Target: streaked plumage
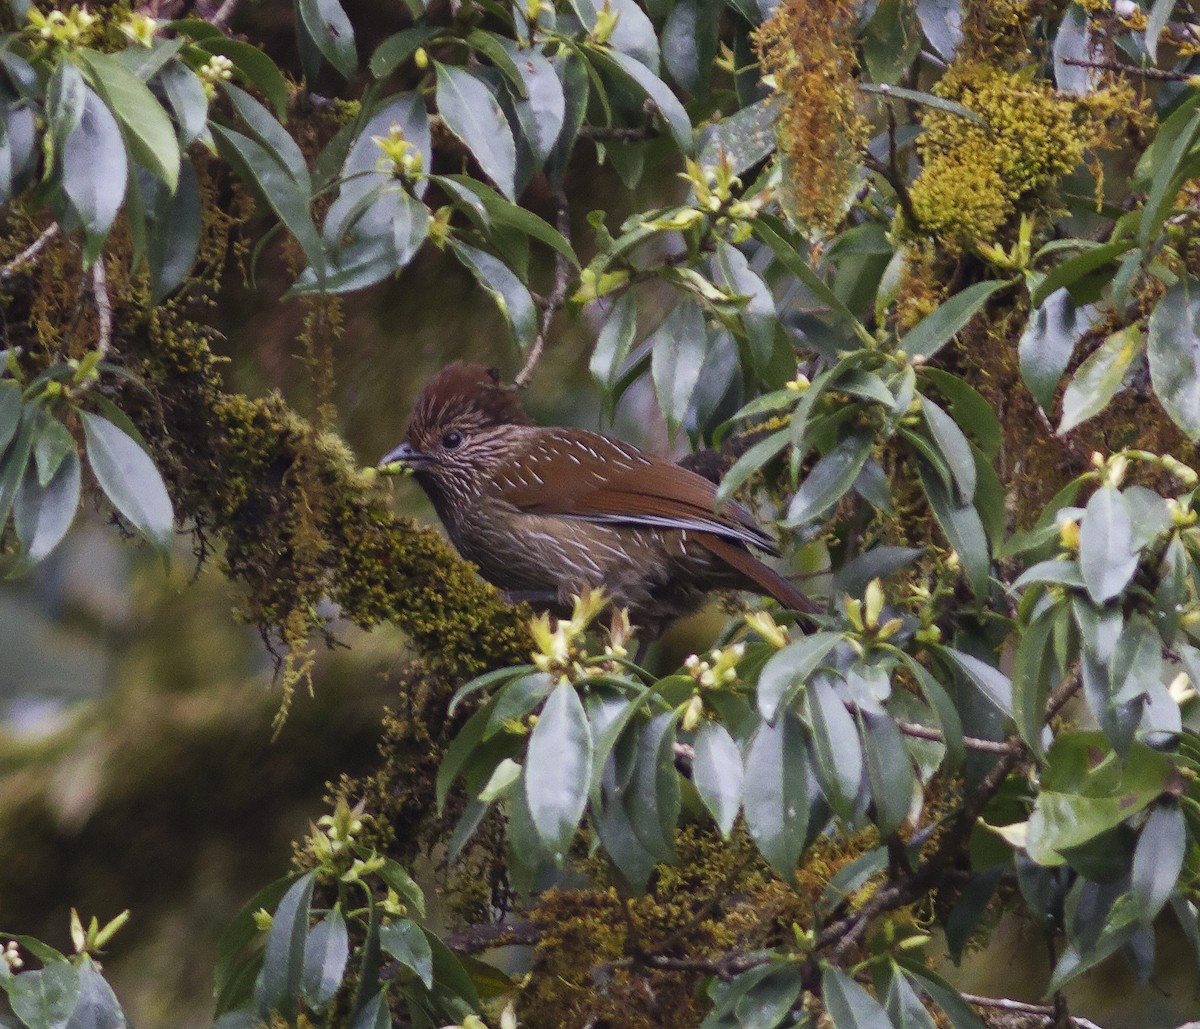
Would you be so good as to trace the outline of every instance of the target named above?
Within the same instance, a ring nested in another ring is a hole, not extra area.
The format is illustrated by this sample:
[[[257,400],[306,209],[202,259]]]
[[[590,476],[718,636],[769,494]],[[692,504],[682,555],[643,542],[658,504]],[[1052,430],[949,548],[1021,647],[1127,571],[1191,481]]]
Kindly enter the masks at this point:
[[[788,581],[753,557],[748,546],[775,553],[774,543],[742,506],[731,502],[714,514],[716,486],[703,477],[625,443],[577,428],[536,428],[522,410],[513,391],[498,385],[495,375],[480,366],[456,362],[439,372],[424,389],[412,411],[406,440],[383,460],[409,463],[460,553],[477,565],[485,579],[505,590],[558,606],[588,587],[603,586],[636,622],[656,630],[672,619],[698,607],[712,589],[744,589],[772,595],[788,608],[812,612],[815,606]]]

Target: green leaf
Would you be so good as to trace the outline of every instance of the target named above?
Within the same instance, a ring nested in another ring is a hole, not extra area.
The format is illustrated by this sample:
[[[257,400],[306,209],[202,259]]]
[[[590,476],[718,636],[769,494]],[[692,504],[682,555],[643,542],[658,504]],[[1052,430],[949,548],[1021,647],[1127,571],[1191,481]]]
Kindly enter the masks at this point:
[[[128,167],[124,142],[117,122],[103,101],[89,89],[86,94],[83,111],[78,124],[63,147],[63,189],[77,214],[86,238],[85,262],[89,264],[99,255],[125,196]]]
[[[928,398],[922,397],[921,410],[932,438],[952,475],[957,489],[957,498],[960,504],[970,504],[974,498],[976,487],[976,473],[974,457],[969,443],[956,422]]]
[[[863,744],[863,753],[874,806],[874,820],[882,837],[887,839],[904,823],[912,804],[915,776],[902,735],[893,718],[886,712],[875,712],[860,706],[857,713]]]
[[[805,989],[798,965],[780,965],[771,970],[769,974],[752,985],[738,999],[734,1008],[738,1029],[772,1029],[784,1023],[796,1002]]]
[[[650,68],[634,58],[616,50],[603,50],[594,47],[591,51],[603,63],[613,65],[626,78],[631,81],[654,105],[665,122],[671,135],[680,151],[687,156],[694,153],[693,127],[686,110],[672,91]]]
[[[174,129],[164,109],[143,81],[112,56],[83,48],[78,53],[84,64],[85,75],[120,123],[130,156],[164,182],[172,192],[177,186],[181,154]]]
[[[928,996],[945,1014],[953,1029],[985,1029],[983,1022],[971,1007],[962,999],[961,995],[942,978],[928,969],[923,958],[914,958],[906,955],[898,958],[898,962],[904,970],[906,976]]]
[[[892,84],[899,80],[910,67],[920,50],[922,35],[920,25],[908,0],[880,0],[861,37],[864,61],[874,83]]]
[[[78,125],[83,112],[86,90],[83,78],[77,66],[69,60],[64,59],[59,62],[52,73],[46,91],[46,113],[52,135],[57,146],[61,147]]]
[[[1019,343],[1019,352],[1022,377],[1038,404],[1047,411],[1051,408],[1059,382],[1068,365],[1076,345],[1096,320],[1097,312],[1092,306],[1077,307],[1066,289],[1060,288],[1048,296],[1043,304],[1032,312]]]
[[[256,991],[257,1010],[265,1020],[275,1010],[288,1019],[294,1019],[300,1008],[312,892],[316,877],[316,871],[310,871],[302,876],[287,890],[274,913],[265,948],[262,975]]]
[[[1050,608],[1024,629],[1017,647],[1012,674],[1013,700],[1013,717],[1020,735],[1032,752],[1039,758],[1043,756],[1042,731],[1045,720],[1046,703],[1051,689],[1050,677],[1056,671],[1053,660],[1046,653],[1058,609]]]
[[[1172,419],[1185,432],[1194,439],[1200,438],[1200,279],[1188,276],[1176,281],[1156,305],[1150,317],[1147,338],[1151,378],[1155,393]]]
[[[1161,154],[1161,160],[1155,168],[1150,188],[1139,225],[1138,242],[1144,249],[1158,232],[1171,210],[1178,190],[1181,171],[1200,132],[1200,112],[1196,110],[1166,152]]]
[[[742,758],[736,744],[723,725],[714,721],[706,721],[701,726],[694,741],[693,781],[704,805],[712,815],[723,837],[728,838],[740,807],[744,774]]]
[[[449,130],[459,138],[476,159],[484,172],[509,200],[515,200],[516,148],[508,122],[495,96],[481,80],[465,69],[435,62],[437,82],[436,94],[438,111]]]
[[[788,428],[782,428],[760,439],[744,452],[722,478],[717,491],[716,500],[718,507],[727,502],[746,481],[788,446],[792,430]]]
[[[396,892],[403,901],[419,916],[425,917],[425,902],[422,890],[398,862],[390,858],[384,858],[384,864],[376,873],[384,884]],[[371,853],[358,853],[365,861],[370,857]]]
[[[178,186],[173,196],[162,186],[155,193],[155,201],[150,212],[149,236],[146,255],[150,275],[152,304],[157,304],[182,283],[194,266],[199,248],[202,213],[198,180],[190,160],[185,158],[181,167]]]
[[[771,656],[761,670],[757,687],[757,702],[760,713],[765,720],[774,721],[781,709],[790,703],[842,637],[841,633],[821,631],[802,637]]]
[[[1062,405],[1062,417],[1056,433],[1062,435],[1103,410],[1121,387],[1126,374],[1134,360],[1140,355],[1145,345],[1145,339],[1141,327],[1135,324],[1126,327],[1110,335],[1077,369],[1063,394]]]
[[[790,503],[784,524],[790,528],[800,526],[821,516],[833,506],[850,490],[870,455],[874,442],[873,434],[868,431],[854,431],[821,458],[808,474]]]
[[[512,40],[484,33],[472,33],[471,40],[478,34],[494,39],[499,49],[497,56],[504,55],[510,61],[517,76],[514,92],[513,107],[520,125],[539,164],[545,162],[553,152],[563,129],[566,117],[566,104],[563,86],[553,65],[536,47],[522,47]]]
[[[616,382],[634,343],[637,323],[637,307],[635,293],[628,289],[618,297],[606,315],[590,359],[589,370],[595,382],[605,394],[610,394]]]
[[[527,799],[535,827],[546,848],[561,862],[569,847],[585,807],[591,774],[593,742],[585,712],[574,687],[565,681],[552,691],[541,712],[529,740],[524,777]]]
[[[776,147],[775,125],[778,120],[780,107],[774,96],[758,101],[705,128],[701,134],[702,146],[699,162],[702,167],[715,168],[723,156],[730,164],[733,174],[741,175],[772,153]]]
[[[651,370],[657,398],[672,437],[684,420],[697,385],[708,348],[703,312],[698,303],[687,297],[680,300],[645,343],[651,351]]]
[[[785,879],[793,881],[797,864],[806,838],[809,814],[808,787],[808,758],[801,723],[789,710],[785,710],[776,725],[761,722],[746,751],[743,807],[747,827],[764,859]]]
[[[81,960],[78,969],[79,992],[74,1009],[64,1029],[109,1029],[127,1026],[127,1019],[111,987],[102,975],[90,956],[85,955]]]
[[[382,949],[415,974],[428,990],[433,988],[433,956],[430,944],[424,932],[414,921],[403,919],[382,927],[380,931],[380,942]]]
[[[675,861],[674,836],[681,805],[679,777],[674,765],[674,750],[678,713],[673,711],[656,715],[637,735],[636,752],[631,779],[622,799],[623,807],[633,830],[642,847],[658,861]]]
[[[151,541],[165,558],[169,554],[174,528],[174,517],[171,502],[160,474],[150,458],[133,439],[106,418],[87,412],[81,412],[88,460],[96,479],[113,505],[134,527]]]
[[[225,927],[218,942],[218,953],[214,976],[213,996],[216,1001],[216,1015],[221,1015],[239,1006],[249,995],[242,996],[236,992],[237,972],[241,968],[246,949],[260,934],[254,916],[261,909],[272,910],[299,876],[290,875],[272,883],[256,894]]]
[[[916,991],[896,964],[887,965],[886,990],[884,1003],[889,1017],[894,1025],[904,1029],[937,1029],[937,1024],[922,1002]],[[971,889],[969,884],[964,890],[964,894]]]
[[[197,74],[181,62],[174,61],[167,64],[159,73],[158,80],[178,122],[179,140],[181,151],[198,138],[205,129],[209,112],[208,99],[204,91],[202,82]]]
[[[4,981],[9,1001],[14,1012],[24,1025],[38,1029],[65,1029],[76,1006],[80,993],[80,971],[64,961],[53,961],[40,970],[25,971]]]
[[[829,966],[824,969],[822,977],[822,991],[826,1008],[835,1029],[883,1029],[892,1025],[885,1010],[867,990],[835,966]]]
[[[352,75],[357,68],[358,63],[353,26],[338,0],[297,0],[300,17],[311,38],[321,53],[337,71],[345,77]]]
[[[213,124],[212,131],[223,154],[247,182],[252,185],[276,213],[298,242],[312,267],[323,270],[325,265],[324,249],[321,238],[312,220],[309,192],[297,181],[288,168],[267,149],[255,140],[229,128]]]
[[[33,464],[28,465],[21,485],[14,499],[14,521],[17,537],[25,550],[17,570],[21,572],[44,559],[61,541],[71,526],[79,504],[81,485],[80,462],[73,443],[46,486],[40,484]]]
[[[295,141],[269,111],[248,93],[231,83],[222,83],[222,90],[230,100],[234,109],[248,127],[253,138],[266,149],[290,174],[302,191],[312,193],[311,177],[303,154]]]
[[[953,296],[913,327],[899,342],[899,348],[912,356],[932,357],[979,312],[990,297],[1011,283],[1000,280],[990,280],[970,286]]]
[[[1133,238],[1121,237],[1104,244],[1090,246],[1079,254],[1062,262],[1049,272],[1030,292],[1032,305],[1039,309],[1048,297],[1062,287],[1070,287],[1085,277],[1111,263],[1135,245]]]
[[[22,389],[14,380],[4,378],[0,383],[0,455],[2,455],[16,434],[21,419],[22,407]]]
[[[1149,927],[1176,888],[1188,844],[1188,833],[1183,813],[1177,803],[1163,801],[1155,806],[1141,831],[1133,860],[1130,887],[1142,926]]]
[[[317,1010],[324,1008],[333,998],[342,983],[349,955],[349,938],[346,923],[339,907],[334,907],[310,932],[305,946],[302,977],[302,991],[310,1006]]]
[[[1080,527],[1079,559],[1082,576],[1089,595],[1094,602],[1101,605],[1121,593],[1132,578],[1138,563],[1138,555],[1132,545],[1133,526],[1128,510],[1119,491],[1114,486],[1104,485],[1093,494],[1086,508]]]
[[[938,653],[949,659],[977,690],[1005,716],[1012,717],[1013,713],[1012,685],[1007,676],[992,666],[967,653],[948,647],[939,648]]]
[[[551,247],[567,259],[573,267],[579,268],[579,261],[569,241],[553,227],[531,212],[506,200],[485,184],[464,175],[433,176],[437,184],[446,185],[460,196],[469,193],[481,203],[489,230],[494,226],[512,228]]]
[[[847,820],[852,818],[864,771],[863,751],[853,717],[832,685],[822,676],[813,676],[807,687],[808,709],[812,727],[811,745],[814,767],[826,799],[834,813]]]
[[[740,308],[738,314],[748,340],[752,366],[757,374],[764,375],[769,369],[775,353],[777,318],[774,300],[770,289],[760,276],[750,269],[749,262],[741,251],[719,239],[715,266],[721,283],[732,294],[749,298]]]
[[[982,115],[959,103],[929,93],[888,84],[860,83],[859,88],[862,92],[878,95],[885,99],[900,100],[958,116],[982,126],[987,126],[987,121]]]
[[[369,70],[376,79],[385,78],[411,57],[420,48],[439,33],[441,29],[435,26],[420,25],[398,32],[388,37],[377,47],[369,61]]]
[[[990,552],[987,537],[978,513],[972,505],[958,505],[951,496],[940,478],[928,470],[923,463],[918,463],[918,471],[924,491],[937,520],[951,546],[959,556],[969,584],[976,597],[981,600],[987,596],[990,573]]]
[[[532,344],[539,331],[538,314],[529,291],[505,263],[488,253],[452,239],[451,246],[456,257],[475,277],[480,286],[492,297],[509,326],[519,348],[524,351]]]

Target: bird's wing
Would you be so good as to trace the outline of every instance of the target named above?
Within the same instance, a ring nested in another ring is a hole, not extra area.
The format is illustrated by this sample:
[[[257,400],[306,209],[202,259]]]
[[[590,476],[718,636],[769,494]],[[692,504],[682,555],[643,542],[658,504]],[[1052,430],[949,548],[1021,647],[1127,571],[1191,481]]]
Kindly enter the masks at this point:
[[[582,430],[542,430],[531,436],[529,445],[509,467],[495,477],[494,487],[502,498],[524,512],[602,522],[639,525],[712,534],[775,553],[774,543],[741,505],[728,501],[719,514],[714,512],[716,488],[710,481],[677,465],[645,453],[632,445]]]

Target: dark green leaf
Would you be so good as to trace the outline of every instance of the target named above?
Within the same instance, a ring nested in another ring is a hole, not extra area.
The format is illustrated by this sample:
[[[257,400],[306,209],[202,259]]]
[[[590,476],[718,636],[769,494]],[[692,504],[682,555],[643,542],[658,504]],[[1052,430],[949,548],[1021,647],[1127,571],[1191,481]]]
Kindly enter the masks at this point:
[[[819,517],[835,504],[852,488],[868,457],[874,444],[873,434],[867,431],[856,431],[846,437],[820,459],[806,477],[790,503],[785,523],[789,527],[796,527]]]
[[[385,78],[406,61],[421,47],[439,33],[440,29],[434,26],[419,25],[398,32],[386,38],[377,48],[370,59],[369,66],[372,75],[378,79]]]
[[[546,848],[561,861],[568,849],[585,807],[591,774],[593,742],[584,709],[574,688],[569,682],[563,682],[551,692],[530,737],[527,753],[524,779],[527,799],[534,824]]]
[[[978,513],[972,505],[958,505],[951,496],[940,478],[920,464],[918,470],[924,491],[936,518],[952,548],[958,554],[972,590],[980,601],[987,596],[990,571],[990,552],[987,537]]]
[[[834,813],[847,820],[851,819],[862,780],[864,767],[863,752],[853,718],[832,685],[822,676],[813,676],[807,687],[808,709],[812,726],[812,756],[815,770],[826,799]]]
[[[372,994],[355,1012],[350,1021],[348,1029],[393,1029],[393,1023],[387,1001],[387,987],[385,986]]]
[[[150,213],[149,237],[146,254],[151,283],[151,302],[157,304],[182,283],[191,271],[198,254],[202,214],[198,180],[190,160],[185,158],[181,166],[178,186],[173,196],[162,187],[156,193],[156,202]]]
[[[995,459],[999,451],[1002,434],[1000,422],[991,404],[963,379],[940,369],[922,367],[920,375],[935,386],[949,404],[949,410],[960,426],[964,426],[973,437],[981,450],[990,459]]]
[[[497,36],[496,41],[502,54],[506,54],[512,63],[526,96],[514,96],[514,110],[532,150],[540,163],[545,162],[553,151],[563,129],[566,116],[566,106],[563,87],[552,63],[535,47],[522,48],[514,41]]]
[[[693,778],[696,789],[724,837],[728,838],[740,807],[744,773],[741,755],[736,744],[723,725],[714,721],[706,721],[701,726],[694,741]]]
[[[738,1027],[742,1029],[774,1029],[785,1022],[791,1010],[803,991],[804,987],[798,965],[781,965],[772,969],[768,975],[753,984],[738,999],[734,1009]]]
[[[1180,174],[1200,131],[1200,110],[1193,114],[1167,151],[1161,154],[1161,160],[1155,168],[1139,226],[1138,242],[1144,248],[1158,232],[1172,208],[1179,186]]]
[[[975,688],[1003,714],[1008,717],[1012,717],[1013,709],[1012,684],[1006,676],[996,668],[967,653],[944,646],[938,652],[950,660],[967,678]]]
[[[874,83],[895,83],[908,70],[920,49],[922,38],[920,24],[915,19],[913,9],[908,0],[880,0],[861,38],[864,61]]]
[[[792,881],[807,833],[809,812],[807,775],[808,761],[802,726],[790,710],[785,710],[774,726],[763,721],[750,741],[746,755],[743,806],[748,829],[763,857],[785,879]]]
[[[590,360],[589,369],[594,380],[605,393],[610,392],[632,348],[635,339],[637,316],[637,306],[634,292],[628,289],[618,297],[608,312],[600,332]]]
[[[898,1029],[937,1029],[937,1024],[923,1004],[919,996],[897,965],[893,963],[887,967],[886,988],[884,1003],[889,1017]]]
[[[26,971],[7,980],[5,984],[13,1011],[25,1026],[38,1029],[65,1029],[80,995],[81,979],[80,971],[64,961],[53,961],[40,970]]]
[[[467,176],[458,175],[434,176],[438,184],[449,186],[458,196],[469,201],[468,194],[480,203],[489,229],[497,226],[515,229],[549,246],[565,257],[574,267],[579,268],[579,261],[569,241],[555,229],[533,213],[504,199],[487,185]]]
[[[892,1024],[885,1010],[867,990],[835,966],[827,966],[822,974],[822,990],[826,1008],[835,1029],[888,1029]]]
[[[64,1029],[122,1029],[128,1022],[111,987],[102,975],[90,956],[84,955],[78,967],[79,994],[74,1009]]]
[[[339,907],[334,907],[310,932],[305,946],[302,979],[302,991],[310,1006],[317,1010],[324,1008],[333,998],[342,982],[349,954],[349,938],[345,920]]]
[[[450,241],[454,254],[465,267],[472,272],[480,286],[493,298],[510,327],[518,347],[523,350],[527,349],[536,337],[539,330],[537,309],[528,290],[516,275],[501,260],[486,252],[457,241]]]
[[[125,147],[118,124],[104,102],[89,89],[86,94],[82,117],[63,148],[63,189],[77,214],[86,237],[85,258],[89,263],[97,257],[120,208],[125,195],[128,170]]]
[[[84,48],[78,51],[84,63],[84,72],[90,83],[104,99],[120,124],[130,157],[161,179],[172,192],[177,185],[180,163],[180,150],[174,129],[165,111],[146,84],[114,57]]]
[[[1091,39],[1091,26],[1089,16],[1085,10],[1072,4],[1066,11],[1054,35],[1052,49],[1054,64],[1054,79],[1058,89],[1065,93],[1083,97],[1091,91],[1100,74],[1099,70],[1085,65],[1094,59],[1094,46]],[[1083,66],[1076,62],[1086,62]]]
[[[22,389],[14,380],[4,378],[0,383],[0,455],[2,455],[16,434],[21,419],[22,407]]]
[[[899,100],[952,114],[981,125],[987,125],[987,120],[978,113],[959,103],[929,93],[888,84],[862,83],[859,88],[864,92],[881,96],[886,99]]]
[[[40,485],[32,463],[27,467],[25,475],[14,501],[14,521],[17,537],[24,549],[23,557],[17,570],[22,571],[42,560],[58,545],[72,524],[79,503],[81,487],[81,472],[79,458],[72,444],[47,486]]]
[[[264,147],[290,174],[302,191],[309,194],[312,189],[311,178],[304,156],[296,142],[264,106],[243,90],[229,83],[225,83],[222,88],[237,113],[247,125],[254,139]]]
[[[205,129],[208,116],[208,100],[199,76],[181,62],[174,61],[167,64],[159,73],[158,80],[175,115],[179,128],[179,142],[182,150],[198,138]]]
[[[954,295],[910,330],[899,342],[899,347],[910,355],[931,358],[980,311],[989,298],[999,290],[1010,284],[1005,281],[992,280],[974,284]]]
[[[954,479],[959,503],[964,505],[971,503],[975,496],[976,482],[975,462],[969,442],[955,421],[928,398],[922,398],[921,410],[932,438]]]
[[[985,1029],[984,1024],[972,1008],[964,1001],[959,993],[937,974],[929,970],[923,959],[903,956],[897,961],[903,968],[907,977],[925,993],[946,1015],[953,1029]]]
[[[694,145],[692,125],[686,110],[667,85],[649,68],[634,58],[616,50],[597,50],[592,51],[605,63],[615,65],[619,72],[634,83],[643,94],[653,103],[666,123],[671,135],[680,151],[687,155],[694,153]]]
[[[888,838],[904,823],[912,804],[915,777],[912,764],[899,729],[891,715],[886,712],[876,712],[860,707],[857,713],[863,741],[863,753],[874,806],[874,820],[882,837]]]
[[[789,704],[842,637],[838,632],[816,632],[791,643],[771,657],[762,668],[757,685],[758,708],[764,719],[773,722],[781,709]]]
[[[1184,816],[1177,803],[1161,802],[1154,807],[1142,829],[1134,855],[1131,876],[1131,889],[1141,922],[1145,926],[1149,927],[1176,887],[1187,849],[1188,837]]]
[[[1076,345],[1096,320],[1096,311],[1092,306],[1077,307],[1066,289],[1060,288],[1048,296],[1042,305],[1032,312],[1019,342],[1019,351],[1022,377],[1039,405],[1047,411],[1051,408],[1059,381],[1066,369]]]
[[[922,551],[916,548],[899,547],[880,545],[860,554],[836,571],[834,593],[839,594],[844,593],[854,597],[860,596],[869,582],[876,578],[885,578],[912,563],[921,555]]]
[[[429,990],[433,988],[433,961],[432,950],[425,934],[415,922],[404,919],[382,927],[380,931],[380,942],[383,950],[413,972]]]
[[[1013,692],[1013,717],[1019,733],[1034,754],[1040,758],[1043,754],[1042,731],[1045,720],[1046,703],[1051,687],[1051,677],[1056,671],[1053,660],[1046,654],[1057,610],[1051,608],[1026,627],[1020,638],[1013,664],[1012,682]]]
[[[685,418],[696,387],[708,348],[703,312],[698,303],[688,298],[680,300],[645,343],[651,351],[651,370],[657,398],[670,432],[674,434]]]
[[[719,281],[730,293],[748,298],[738,313],[746,333],[753,367],[757,374],[762,375],[768,370],[775,351],[775,337],[777,318],[773,296],[767,284],[751,269],[745,256],[738,250],[721,239],[718,243],[716,266],[719,273]]]
[[[675,861],[674,836],[681,804],[679,778],[674,766],[674,747],[678,717],[677,712],[665,712],[653,717],[637,735],[633,774],[623,798],[624,810],[641,846],[658,861]]]
[[[466,69],[435,63],[437,79],[437,98],[438,110],[447,126],[465,145],[491,180],[508,199],[515,201],[516,150],[509,124],[496,98],[482,81]]]
[[[1049,272],[1031,292],[1031,302],[1035,308],[1040,307],[1048,297],[1062,287],[1070,287],[1093,272],[1111,263],[1135,245],[1135,240],[1122,236],[1105,244],[1090,246],[1077,255],[1062,262]]]
[[[77,66],[68,59],[59,62],[50,76],[46,94],[46,112],[50,128],[57,146],[61,147],[78,125],[82,115],[86,94],[86,87],[82,76]]]
[[[383,865],[376,873],[384,884],[397,893],[402,900],[420,916],[425,916],[425,904],[422,890],[397,861],[385,857]],[[358,854],[365,860],[371,855],[364,853]]]
[[[309,35],[323,56],[345,77],[349,77],[357,69],[357,58],[353,26],[338,0],[297,0],[300,16]]]
[[[220,1015],[237,1007],[245,1000],[249,1000],[249,992],[244,996],[238,995],[234,989],[236,975],[247,947],[260,936],[255,919],[255,913],[262,909],[272,910],[296,880],[298,876],[290,875],[269,885],[255,895],[223,930],[218,943],[218,956],[214,976],[213,996],[216,1001],[216,1013]]]
[[[1140,355],[1145,345],[1145,338],[1141,327],[1135,324],[1126,327],[1110,335],[1077,369],[1063,394],[1061,422],[1056,432],[1061,435],[1102,411],[1121,387],[1126,374],[1134,360]]]
[[[1012,588],[1018,590],[1035,583],[1045,583],[1083,589],[1084,585],[1083,577],[1076,560],[1053,559],[1040,562],[1029,568],[1013,582]]]
[[[150,458],[136,442],[110,421],[98,415],[81,411],[88,460],[99,484],[115,507],[133,526],[153,543],[164,556],[168,554],[174,530],[174,517],[171,502],[159,473]]]
[[[1114,486],[1104,485],[1094,493],[1087,506],[1080,527],[1079,559],[1082,575],[1089,595],[1096,604],[1103,604],[1119,594],[1129,582],[1137,568],[1138,556],[1132,545],[1132,522],[1122,496]]]
[[[262,975],[256,991],[256,1000],[259,1013],[266,1020],[274,1010],[290,1020],[299,1012],[309,928],[310,904],[317,872],[311,871],[302,876],[290,887],[276,908],[267,938]]]
[[[791,429],[785,428],[776,431],[758,440],[742,454],[721,480],[717,493],[717,504],[722,505],[729,500],[746,481],[789,445]]]
[[[730,164],[734,174],[741,175],[764,159],[776,149],[776,138],[774,128],[779,116],[779,104],[773,96],[742,108],[711,126],[705,128],[701,136],[702,146],[699,161],[702,167],[715,167],[723,156]]]
[[[1200,438],[1200,280],[1189,276],[1177,280],[1159,301],[1151,314],[1147,338],[1151,378],[1155,393],[1175,423],[1193,439]]]

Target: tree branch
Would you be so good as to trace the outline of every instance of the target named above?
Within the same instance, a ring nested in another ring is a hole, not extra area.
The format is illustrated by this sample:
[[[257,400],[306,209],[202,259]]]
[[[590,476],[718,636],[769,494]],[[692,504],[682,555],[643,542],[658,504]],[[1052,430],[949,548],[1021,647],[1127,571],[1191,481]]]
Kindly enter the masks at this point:
[[[36,261],[41,252],[60,231],[60,225],[56,222],[52,222],[32,243],[8,262],[0,267],[0,282],[5,281],[23,271]]]
[[[1192,78],[1191,74],[1164,70],[1152,67],[1139,67],[1114,61],[1071,58],[1067,56],[1063,63],[1073,66],[1139,76],[1148,79],[1163,81],[1186,81]]]
[[[970,1004],[977,1007],[988,1008],[1045,1019],[1048,1024],[1053,1022],[1056,1017],[1055,1009],[1051,1006],[1024,1002],[1001,998],[992,998],[962,992],[961,997]],[[1102,1029],[1097,1024],[1086,1018],[1078,1016],[1068,1016],[1068,1023],[1078,1029]]]
[[[97,348],[102,356],[107,356],[111,345],[112,331],[112,307],[107,285],[107,278],[102,254],[94,262],[92,269],[91,289],[96,310],[98,326]]]
[[[527,387],[545,348],[552,322],[565,303],[570,276],[570,263],[564,255],[556,251],[554,259],[553,285],[550,294],[545,298],[539,331],[531,346],[524,365],[513,380],[513,386],[519,390]],[[570,215],[569,202],[561,186],[554,191],[556,210],[556,229],[565,239],[570,237]]]

